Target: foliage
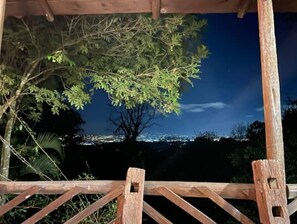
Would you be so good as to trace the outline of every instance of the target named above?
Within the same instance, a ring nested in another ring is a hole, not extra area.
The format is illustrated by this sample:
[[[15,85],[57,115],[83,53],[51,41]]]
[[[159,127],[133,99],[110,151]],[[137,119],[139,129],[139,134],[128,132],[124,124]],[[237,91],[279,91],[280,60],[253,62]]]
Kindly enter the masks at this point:
[[[154,107],[158,107],[166,112],[178,111],[179,87],[181,80],[191,82],[189,78],[197,78],[202,58],[206,57],[208,52],[204,45],[200,45],[195,49],[189,49],[186,44],[190,41],[196,41],[201,30],[206,24],[206,20],[198,20],[194,17],[188,16],[168,16],[156,21],[145,15],[104,15],[98,16],[57,17],[54,23],[49,23],[43,18],[7,19],[4,31],[0,68],[1,88],[1,98],[0,115],[9,107],[12,101],[34,95],[35,101],[39,106],[44,102],[52,106],[52,113],[58,113],[60,109],[66,109],[65,99],[78,109],[83,108],[86,103],[90,102],[90,92],[86,92],[86,83],[92,84],[92,89],[104,89],[109,95],[113,105],[119,105],[123,103],[129,108],[139,103],[147,102]],[[49,89],[43,82],[49,79],[55,80],[58,86]],[[32,116],[42,108],[38,107],[31,112]]]
[[[53,23],[48,23],[44,17],[10,18],[6,19],[2,43],[2,51],[0,57],[0,77],[2,81],[0,85],[0,120],[7,116],[5,138],[6,144],[3,144],[1,160],[1,175],[7,179],[8,173],[10,153],[9,148],[12,130],[19,112],[25,114],[32,119],[38,121],[43,109],[42,104],[48,104],[53,114],[58,114],[60,110],[69,109],[69,104],[77,109],[82,109],[86,103],[91,102],[91,96],[96,89],[103,89],[108,93],[113,105],[124,105],[130,108],[138,104],[146,103],[165,112],[178,111],[180,93],[179,91],[180,83],[185,81],[191,84],[191,78],[197,78],[202,59],[206,57],[208,53],[207,48],[199,42],[195,48],[189,46],[189,42],[199,40],[199,33],[206,24],[206,20],[199,20],[192,16],[167,16],[157,21],[153,21],[149,15],[129,15],[99,15],[64,17],[56,17]]]
[[[65,159],[64,150],[59,139],[55,134],[49,133],[45,133],[43,134],[39,134],[38,136],[28,143],[22,143],[16,144],[16,149],[19,154],[20,160],[13,161],[13,164],[11,170],[10,178],[13,179],[23,180],[30,179],[40,180],[41,179],[57,179],[60,175],[60,171],[58,165],[62,163]],[[23,162],[26,160],[26,163]]]

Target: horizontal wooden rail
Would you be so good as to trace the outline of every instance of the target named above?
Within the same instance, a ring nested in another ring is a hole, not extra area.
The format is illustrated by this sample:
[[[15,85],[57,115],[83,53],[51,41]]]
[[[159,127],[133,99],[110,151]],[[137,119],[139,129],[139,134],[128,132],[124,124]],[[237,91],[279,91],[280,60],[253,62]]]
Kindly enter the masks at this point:
[[[145,181],[144,192],[145,195],[161,195],[156,190],[156,188],[165,187],[173,191],[177,194],[183,197],[205,197],[205,195],[195,189],[204,186],[226,199],[255,200],[255,191],[254,184],[219,183],[203,182],[192,182],[158,181]],[[62,194],[74,187],[78,187],[83,188],[81,194],[105,194],[119,186],[125,184],[125,181],[103,181],[36,181],[26,182],[20,181],[12,182],[0,181],[0,194],[19,194],[33,186],[39,186],[42,188],[37,194]],[[292,199],[297,198],[297,184],[287,184],[287,195],[288,199]]]
[[[255,200],[255,192],[253,184],[220,183],[200,182],[180,182],[152,181],[146,181],[144,188],[144,195],[160,195],[156,189],[162,187],[168,188],[173,191],[177,194],[183,197],[205,197],[205,195],[195,189],[204,186],[210,189],[222,197],[228,199],[232,199]],[[24,182],[20,181],[14,182],[0,182],[0,194],[19,194],[21,193],[30,187],[35,186],[39,186],[42,188],[37,194],[62,194],[74,187],[83,188],[81,194],[106,194],[120,185],[124,185],[126,181],[49,181],[38,181]],[[297,190],[296,193],[297,196]]]

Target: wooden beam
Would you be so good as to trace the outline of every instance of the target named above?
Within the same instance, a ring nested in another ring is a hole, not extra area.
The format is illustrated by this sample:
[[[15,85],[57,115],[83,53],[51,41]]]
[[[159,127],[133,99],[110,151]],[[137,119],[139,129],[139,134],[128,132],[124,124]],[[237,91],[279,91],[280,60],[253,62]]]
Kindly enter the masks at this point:
[[[54,20],[54,15],[51,8],[48,3],[47,0],[38,0],[38,2],[45,12],[45,15],[48,21],[53,22]]]
[[[31,186],[22,193],[17,196],[2,206],[0,208],[0,216],[4,215],[7,212],[14,208],[21,203],[29,198],[36,193],[42,188],[38,186]]]
[[[79,188],[76,187],[71,189],[62,195],[58,198],[53,201],[29,218],[23,222],[21,223],[24,224],[31,224],[36,223],[42,219],[53,211],[78,194],[83,190],[80,188]]]
[[[284,178],[282,170],[280,168],[281,163],[276,160],[259,160],[252,162],[253,174],[256,191],[258,210],[259,211],[260,223],[267,224],[265,223],[278,224],[276,223],[289,224],[290,222],[287,206],[286,191],[286,187],[283,180]]]
[[[256,200],[254,184],[221,183],[197,182],[152,181],[145,181],[144,186],[144,195],[153,195],[157,196],[160,195],[156,190],[156,188],[165,187],[173,191],[183,197],[206,197],[202,193],[195,190],[196,187],[206,186],[207,187],[218,194],[222,197],[227,199],[231,199]],[[44,181],[24,182],[20,181],[12,182],[0,181],[0,194],[20,194],[25,190],[32,186],[39,186],[43,188],[37,193],[42,194],[62,194],[70,189],[74,187],[79,187],[83,188],[81,194],[105,194],[109,192],[120,185],[124,185],[126,181],[105,181]],[[297,186],[289,186],[290,198],[293,198],[297,197]],[[292,193],[290,189],[290,188],[292,188]]]
[[[152,4],[152,18],[155,20],[159,19],[160,15],[161,5],[161,0],[151,0]]]
[[[280,90],[278,68],[274,23],[273,8],[272,0],[258,0],[259,33],[260,43],[261,62],[262,74],[262,85],[264,108],[265,127],[266,145],[266,149],[267,159],[277,160],[280,162],[280,166],[285,178],[285,171],[284,152],[282,128],[280,95]]]
[[[152,13],[152,0],[144,0],[140,1],[132,0],[71,0],[64,1],[58,0],[48,0],[49,5],[55,15],[71,15],[94,14],[103,14],[126,13]],[[162,5],[161,9],[162,13],[237,13],[240,0],[225,1],[219,0],[211,0],[213,1],[205,0],[162,0]],[[38,4],[36,4],[36,0],[7,0],[7,16],[14,16],[39,15],[44,15],[44,9]],[[256,4],[252,4],[250,11],[256,11]],[[289,0],[284,0],[283,5]]]
[[[241,19],[244,18],[245,15],[248,11],[251,4],[251,0],[241,0],[238,11],[237,16],[237,17]]]
[[[157,189],[159,193],[172,202],[186,212],[193,217],[198,221],[205,224],[213,224],[217,223],[203,213],[188,202],[172,191],[170,189],[166,188],[160,188],[158,189]]]
[[[206,187],[201,187],[196,189],[202,192],[202,193],[216,204],[226,211],[229,214],[241,223],[248,224],[254,224],[254,222],[252,220],[242,213],[236,208],[231,204],[220,196],[211,190]]]
[[[6,5],[6,0],[0,0],[0,55],[1,53],[1,48],[2,42],[3,30],[5,17]]]
[[[122,223],[125,224],[141,224],[142,222],[143,200],[144,190],[145,170],[143,169],[133,168],[129,168],[127,174],[124,195],[124,202],[122,216]]]
[[[78,213],[70,219],[69,220],[65,222],[65,224],[69,224],[78,223],[105,205],[119,196],[123,193],[124,188],[125,187],[121,185],[104,196],[92,204],[82,211]]]

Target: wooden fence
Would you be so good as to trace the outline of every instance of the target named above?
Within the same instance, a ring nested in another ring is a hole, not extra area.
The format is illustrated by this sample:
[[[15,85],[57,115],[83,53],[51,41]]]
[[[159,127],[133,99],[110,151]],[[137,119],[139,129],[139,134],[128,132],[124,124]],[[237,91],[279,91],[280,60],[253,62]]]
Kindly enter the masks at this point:
[[[118,205],[117,218],[110,223],[138,224],[142,222],[142,211],[158,223],[172,223],[149,204],[143,200],[143,195],[148,195],[163,196],[197,220],[202,223],[216,223],[212,219],[203,213],[185,200],[184,197],[208,198],[223,209],[241,223],[254,223],[251,219],[242,213],[225,199],[232,199],[257,201],[255,185],[251,184],[220,183],[180,182],[144,181],[145,171],[141,169],[131,168],[128,171],[126,181],[49,181],[15,182],[0,182],[0,194],[14,194],[18,195],[0,208],[0,217],[35,194],[55,194],[60,196],[22,223],[27,224],[31,224],[43,219],[47,215],[72,198],[76,195],[83,194],[104,194],[104,196],[64,223],[78,223],[111,201],[117,198]],[[287,185],[287,195],[288,199],[295,199],[288,206],[289,215],[293,214],[297,209],[297,185]]]

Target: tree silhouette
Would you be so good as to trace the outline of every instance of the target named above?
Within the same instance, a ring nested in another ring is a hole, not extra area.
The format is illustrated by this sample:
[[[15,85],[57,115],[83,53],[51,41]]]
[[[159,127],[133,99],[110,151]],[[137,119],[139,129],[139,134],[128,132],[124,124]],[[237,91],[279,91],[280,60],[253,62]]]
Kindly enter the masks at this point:
[[[117,108],[113,108],[115,113],[111,113],[109,119],[114,126],[113,133],[117,135],[124,135],[124,141],[132,143],[136,142],[138,136],[146,129],[155,124],[152,122],[156,117],[156,110],[147,104],[139,104],[134,107],[130,109],[123,107]]]

